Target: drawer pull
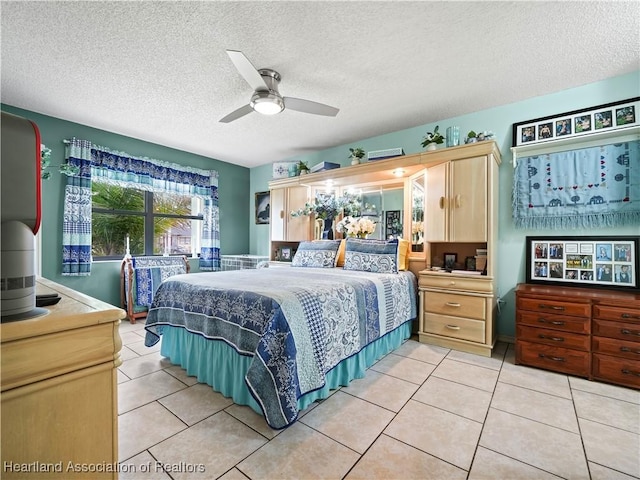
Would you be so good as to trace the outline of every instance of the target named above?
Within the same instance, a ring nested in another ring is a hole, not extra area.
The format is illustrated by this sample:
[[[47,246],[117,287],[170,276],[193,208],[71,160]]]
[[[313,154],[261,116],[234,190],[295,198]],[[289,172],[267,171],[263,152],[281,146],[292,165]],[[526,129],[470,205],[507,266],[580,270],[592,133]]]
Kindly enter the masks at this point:
[[[544,339],[551,340],[557,342],[563,342],[565,338],[559,337],[548,336],[543,334],[539,334],[538,336],[540,339]]]
[[[633,335],[640,336],[640,331],[634,331],[626,329],[621,329],[620,332],[621,334],[626,335]]]
[[[542,317],[541,316],[538,320],[539,323],[547,323],[558,326],[562,326],[565,325],[565,322],[556,320],[550,321]]]
[[[629,353],[640,354],[640,349],[637,349],[635,350],[628,347],[620,347],[620,351],[622,352]]]
[[[627,313],[623,313],[622,315],[621,313],[621,318],[626,319],[630,319],[628,318],[635,319],[639,319],[640,321],[640,315],[636,315]]]
[[[447,328],[451,329],[452,330],[460,330],[460,326],[455,325],[451,325],[447,324],[446,327]]]
[[[450,285],[452,285],[452,286],[456,284],[456,282],[454,281],[450,281]]]
[[[559,311],[564,311],[565,309],[566,308],[562,306],[558,306],[543,304],[539,304],[539,308],[542,309],[549,309]]]
[[[547,359],[558,362],[563,362],[566,360],[562,357],[559,357],[547,355],[540,353],[538,356],[543,359]]]
[[[637,372],[626,369],[622,369],[621,372],[622,374],[627,375],[631,375],[640,377],[640,372]]]
[[[459,303],[450,302],[446,302],[445,305],[452,307],[461,307],[461,304]]]

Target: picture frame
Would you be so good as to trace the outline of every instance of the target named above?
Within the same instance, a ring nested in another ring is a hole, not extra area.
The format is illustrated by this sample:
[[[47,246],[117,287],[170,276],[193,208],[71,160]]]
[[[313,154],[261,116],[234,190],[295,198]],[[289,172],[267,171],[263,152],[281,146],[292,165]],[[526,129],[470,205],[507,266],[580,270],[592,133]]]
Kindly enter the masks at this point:
[[[476,260],[474,256],[467,256],[465,259],[465,270],[470,271],[475,271],[476,269]]]
[[[272,166],[272,179],[278,179],[292,177],[297,176],[297,161],[285,161],[281,162],[274,162]]]
[[[457,260],[457,253],[444,253],[444,268],[447,270],[452,270],[455,268]]]
[[[402,210],[389,210],[385,212],[385,239],[395,238],[402,235],[403,233],[402,214]]]
[[[526,283],[640,291],[640,236],[526,236]]]
[[[558,114],[515,123],[513,125],[512,147],[537,144],[560,139],[583,136],[596,133],[635,126],[640,126],[640,96],[628,99],[578,110],[571,111]]]
[[[255,224],[270,224],[270,191],[266,191],[264,192],[255,192]]]
[[[283,261],[292,261],[292,249],[289,247],[281,247],[280,250],[280,260]]]

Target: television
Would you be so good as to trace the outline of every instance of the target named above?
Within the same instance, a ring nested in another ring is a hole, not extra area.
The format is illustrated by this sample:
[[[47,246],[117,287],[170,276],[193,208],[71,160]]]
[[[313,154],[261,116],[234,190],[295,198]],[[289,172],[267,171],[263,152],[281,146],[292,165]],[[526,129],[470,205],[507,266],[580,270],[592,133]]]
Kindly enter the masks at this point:
[[[6,112],[1,112],[1,149],[0,166],[1,188],[1,223],[0,227],[1,271],[1,312],[2,322],[19,319],[24,319],[46,314],[47,310],[36,308],[36,284],[35,235],[38,231],[41,221],[41,148],[40,133],[36,124],[29,120]]]

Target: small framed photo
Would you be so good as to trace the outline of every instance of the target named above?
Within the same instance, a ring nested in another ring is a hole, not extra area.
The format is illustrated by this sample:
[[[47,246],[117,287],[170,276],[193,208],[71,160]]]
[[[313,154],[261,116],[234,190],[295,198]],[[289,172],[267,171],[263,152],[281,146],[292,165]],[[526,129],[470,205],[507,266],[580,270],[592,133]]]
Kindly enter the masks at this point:
[[[634,124],[636,121],[635,110],[635,106],[631,105],[632,106],[627,106],[616,110],[616,125],[621,125]]]
[[[591,131],[592,127],[591,119],[591,115],[582,115],[575,117],[575,132],[578,133]]]
[[[457,254],[455,253],[444,253],[444,268],[450,270],[454,269],[457,261]]]
[[[255,192],[255,224],[270,224],[270,190],[265,192]]]
[[[476,260],[474,256],[467,256],[465,259],[465,269],[468,271],[475,271],[476,269]]]
[[[292,260],[291,249],[290,247],[281,247],[280,257],[282,261],[290,261]]]
[[[597,130],[611,127],[613,124],[613,115],[611,110],[604,111],[594,113],[595,123],[595,129]]]
[[[640,236],[627,236],[623,237],[613,236],[576,237],[528,236],[526,240],[526,283],[539,283],[581,287],[588,287],[640,291]]]

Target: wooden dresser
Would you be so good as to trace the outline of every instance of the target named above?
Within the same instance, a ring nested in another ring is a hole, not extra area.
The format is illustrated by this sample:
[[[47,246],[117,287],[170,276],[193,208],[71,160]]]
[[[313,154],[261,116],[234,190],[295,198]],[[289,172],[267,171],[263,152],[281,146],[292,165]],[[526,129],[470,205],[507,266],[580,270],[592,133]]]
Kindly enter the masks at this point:
[[[39,279],[37,289],[39,294],[56,292],[63,298],[58,304],[47,308],[51,313],[32,319],[0,324],[1,349],[1,477],[9,479],[31,478],[74,478],[111,479],[117,478],[116,468],[118,459],[117,428],[117,368],[121,363],[120,355],[121,341],[118,330],[119,320],[125,318],[125,311],[45,279]]]
[[[640,294],[601,289],[520,284],[516,290],[516,363],[527,365],[634,388],[640,388]]]

